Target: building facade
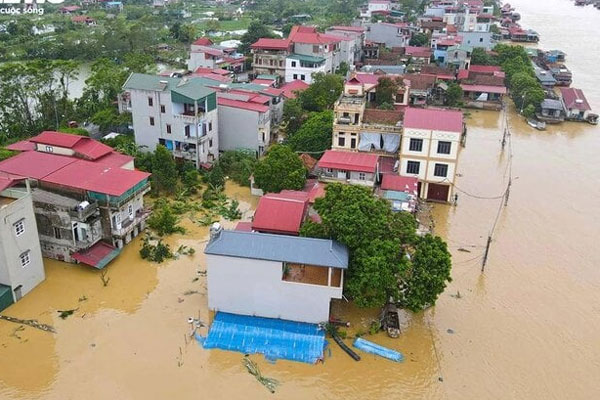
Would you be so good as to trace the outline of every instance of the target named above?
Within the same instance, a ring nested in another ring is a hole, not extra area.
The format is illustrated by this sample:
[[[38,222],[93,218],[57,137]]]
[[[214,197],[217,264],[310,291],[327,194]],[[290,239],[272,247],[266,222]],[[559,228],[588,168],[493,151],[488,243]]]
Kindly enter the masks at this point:
[[[242,149],[248,149],[254,151],[257,156],[262,156],[269,145],[271,133],[271,124],[270,109],[268,105],[254,103],[228,98],[220,97],[218,100],[219,106],[218,108],[219,118],[221,122],[219,132],[220,148],[222,151]]]
[[[308,56],[297,54],[292,54],[286,58],[285,82],[291,82],[296,80],[300,80],[310,84],[313,82],[312,75],[319,72],[326,73],[326,59],[321,57]]]
[[[453,188],[462,139],[465,133],[462,112],[447,110],[407,108],[405,112],[399,171],[401,176],[416,177],[419,181],[419,196],[425,199],[444,202],[450,201],[454,193]]]
[[[127,99],[128,103],[124,108],[131,110],[136,145],[153,152],[158,144],[162,144],[172,153],[175,158],[192,162],[198,167],[203,164],[215,162],[219,155],[219,133],[216,91],[205,85],[206,81],[201,78],[174,78],[132,73],[122,88],[128,96],[120,96]]]
[[[29,186],[24,178],[18,178],[9,174],[0,173],[0,311],[19,300],[45,279],[45,275],[36,221],[32,203],[32,198]]]
[[[210,310],[312,323],[319,323],[329,320],[331,299],[342,297],[344,271],[348,265],[348,249],[335,241],[329,240],[238,231],[226,231],[219,227],[212,226],[211,231],[211,238],[205,250],[207,265],[208,306]]]

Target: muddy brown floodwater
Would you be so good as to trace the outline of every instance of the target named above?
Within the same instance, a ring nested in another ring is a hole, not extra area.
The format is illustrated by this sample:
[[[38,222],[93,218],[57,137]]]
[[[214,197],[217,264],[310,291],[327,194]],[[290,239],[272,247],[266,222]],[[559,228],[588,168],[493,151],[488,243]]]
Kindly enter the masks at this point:
[[[435,307],[418,315],[404,317],[402,336],[394,341],[379,333],[373,340],[403,351],[407,360],[400,365],[366,355],[357,364],[333,344],[324,364],[315,366],[283,361],[271,364],[254,355],[265,375],[283,382],[273,396],[242,368],[240,353],[202,350],[195,342],[186,343],[187,317],[200,315],[201,319],[208,320],[204,278],[194,281],[198,270],[205,270],[203,253],[207,230],[187,222],[188,233],[168,239],[172,245],[186,244],[197,249],[197,254],[157,266],[143,261],[138,256],[139,240],[131,244],[108,269],[109,285],[103,288],[98,271],[46,260],[47,280],[4,314],[22,318],[34,318],[57,327],[56,335],[29,328],[16,332],[17,325],[0,321],[0,399],[233,399],[237,398],[334,399],[590,399],[600,397],[600,255],[596,247],[600,232],[600,128],[569,122],[538,133],[511,112],[514,181],[509,204],[500,215],[485,274],[479,272],[485,241],[498,212],[499,200],[480,199],[461,193],[458,207],[434,206],[435,232],[447,239],[453,254],[453,280]],[[593,108],[600,111],[600,88],[596,66],[600,65],[600,10],[576,7],[567,0],[513,0],[524,25],[541,32],[543,48],[560,48],[568,54],[567,63],[574,74],[574,86],[583,88]],[[468,121],[469,133],[467,147],[461,155],[459,189],[480,197],[494,197],[504,190],[509,150],[500,151],[500,114],[491,112],[474,112]],[[334,308],[339,315],[351,318],[356,330],[367,330],[374,310],[357,310],[343,304]],[[239,199],[247,220],[256,202],[247,189],[228,184],[227,194]],[[77,308],[73,316],[61,321],[56,310]]]

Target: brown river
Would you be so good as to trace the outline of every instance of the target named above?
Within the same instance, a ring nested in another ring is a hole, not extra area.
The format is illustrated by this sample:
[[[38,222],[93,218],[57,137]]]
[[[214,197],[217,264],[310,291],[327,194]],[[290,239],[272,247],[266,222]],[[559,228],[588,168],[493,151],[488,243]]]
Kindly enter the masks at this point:
[[[138,255],[139,240],[131,244],[108,269],[109,284],[104,288],[97,270],[46,260],[47,281],[3,314],[25,319],[33,318],[56,327],[56,335],[0,321],[0,399],[235,399],[239,398],[330,399],[600,399],[600,253],[595,247],[600,236],[600,128],[585,124],[565,123],[542,132],[533,130],[512,112],[508,118],[512,133],[513,183],[508,206],[499,214],[486,270],[480,273],[484,247],[500,206],[499,199],[484,199],[504,193],[510,149],[500,150],[502,115],[492,112],[474,112],[468,121],[469,137],[460,161],[458,186],[461,190],[457,207],[434,206],[435,232],[447,239],[453,254],[453,280],[434,308],[417,315],[406,315],[400,339],[390,339],[381,333],[369,339],[404,352],[405,361],[399,365],[364,354],[362,362],[354,362],[333,343],[324,364],[312,365],[282,361],[270,365],[260,356],[253,356],[265,374],[282,382],[273,396],[242,367],[240,354],[213,350],[208,352],[187,339],[190,315],[208,321],[205,280],[197,271],[206,269],[202,252],[208,232],[186,220],[187,234],[169,238],[173,247],[183,244],[196,248],[196,254],[159,265],[143,262]],[[512,4],[522,16],[522,24],[541,33],[540,48],[559,48],[567,53],[567,64],[574,74],[574,87],[583,88],[593,108],[600,111],[600,86],[597,78],[600,61],[600,9],[575,7],[570,0],[513,0]],[[374,313],[342,304],[335,307],[337,314],[353,321],[353,330],[366,330]],[[247,220],[256,202],[247,189],[228,184],[227,195],[239,200]],[[73,315],[62,321],[56,310],[77,309]]]

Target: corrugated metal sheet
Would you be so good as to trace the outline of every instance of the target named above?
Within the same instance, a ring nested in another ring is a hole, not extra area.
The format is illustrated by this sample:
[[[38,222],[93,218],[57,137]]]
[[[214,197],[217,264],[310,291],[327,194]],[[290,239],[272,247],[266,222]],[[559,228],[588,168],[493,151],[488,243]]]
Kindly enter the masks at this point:
[[[349,252],[345,246],[333,240],[281,235],[224,230],[214,239],[210,241],[205,250],[205,254],[275,261],[290,262],[347,269],[348,265]]]

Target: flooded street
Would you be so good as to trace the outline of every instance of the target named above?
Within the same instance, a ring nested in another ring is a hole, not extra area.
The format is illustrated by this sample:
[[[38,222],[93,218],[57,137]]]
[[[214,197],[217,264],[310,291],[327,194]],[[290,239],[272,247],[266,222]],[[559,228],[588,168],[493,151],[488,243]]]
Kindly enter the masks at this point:
[[[175,250],[181,243],[196,249],[196,254],[158,265],[139,259],[139,237],[108,268],[109,286],[103,287],[98,270],[46,260],[46,281],[3,314],[25,319],[35,319],[56,327],[56,335],[29,328],[15,332],[19,325],[0,321],[0,399],[260,399],[265,398],[304,399],[593,399],[600,395],[600,254],[595,247],[600,236],[600,127],[568,122],[539,133],[511,111],[509,118],[512,133],[513,181],[509,202],[499,215],[485,273],[480,272],[486,240],[498,215],[500,199],[486,199],[501,196],[507,184],[510,147],[501,152],[501,113],[473,112],[468,120],[469,136],[459,164],[459,206],[434,206],[435,233],[447,239],[453,255],[453,280],[434,308],[415,316],[406,315],[400,339],[389,339],[382,333],[370,339],[404,352],[405,361],[399,365],[363,353],[361,362],[354,362],[332,342],[324,364],[315,366],[285,361],[268,364],[262,356],[254,356],[264,375],[278,379],[282,384],[272,396],[241,366],[242,354],[200,348],[195,341],[185,340],[190,328],[186,322],[190,315],[208,321],[205,280],[197,271],[205,269],[203,250],[208,230],[185,220],[186,235],[174,235],[167,240]],[[510,2],[522,16],[522,25],[540,32],[540,48],[564,50],[575,81],[572,86],[583,89],[593,109],[600,112],[600,90],[597,67],[600,63],[600,9],[576,7],[569,0],[515,0]],[[353,322],[352,331],[367,330],[374,312],[337,304],[333,311]],[[228,184],[227,196],[238,199],[247,221],[256,202],[247,189]],[[56,310],[77,309],[76,313],[62,321]]]

